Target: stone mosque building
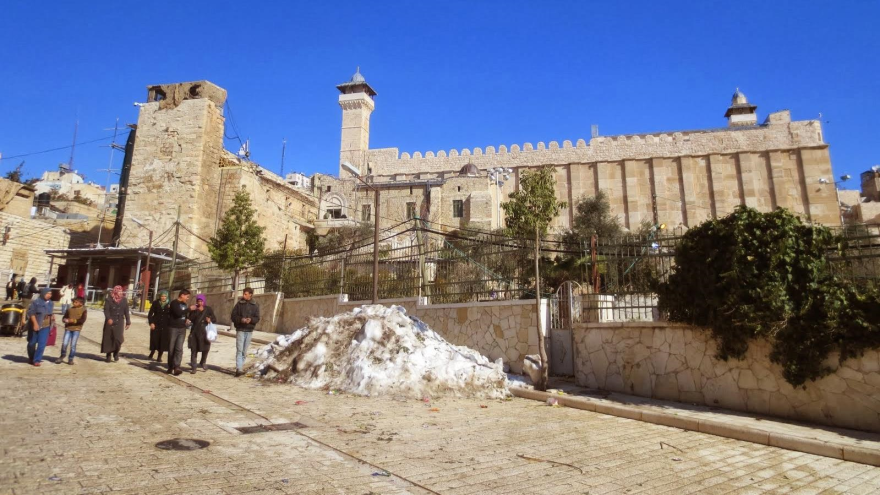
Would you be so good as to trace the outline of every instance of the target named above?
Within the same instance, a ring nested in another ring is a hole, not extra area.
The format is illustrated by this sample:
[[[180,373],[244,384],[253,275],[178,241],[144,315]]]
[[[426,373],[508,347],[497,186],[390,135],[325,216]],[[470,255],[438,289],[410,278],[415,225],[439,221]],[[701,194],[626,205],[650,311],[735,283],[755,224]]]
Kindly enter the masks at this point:
[[[771,113],[759,124],[756,107],[737,89],[725,114],[727,126],[723,128],[612,136],[594,136],[588,140],[540,142],[410,153],[394,148],[370,149],[370,117],[375,108],[376,92],[358,71],[350,80],[338,86],[342,118],[339,176],[315,174],[310,181],[289,181],[223,148],[225,90],[207,81],[149,86],[146,104],[141,104],[130,160],[120,243],[125,246],[147,246],[149,232],[126,220],[135,217],[154,231],[158,246],[170,247],[172,236],[167,234],[180,216],[180,254],[191,259],[207,258],[206,240],[214,234],[236,191],[244,188],[252,195],[260,223],[267,227],[267,249],[304,249],[309,231],[322,235],[331,229],[374,220],[374,193],[380,192],[380,227],[409,226],[414,216],[433,222],[432,227],[447,231],[458,228],[494,229],[504,224],[499,204],[517,189],[521,173],[533,167],[552,166],[556,172],[558,198],[570,204],[604,190],[625,228],[637,229],[642,222],[690,227],[710,218],[724,216],[741,203],[766,212],[784,206],[810,221],[839,226],[840,218],[828,148],[818,120],[793,121],[788,110]],[[556,218],[554,229],[563,230],[573,222],[571,206]],[[488,171],[501,168],[508,178],[501,184],[491,179]]]
[[[350,170],[354,168],[380,191],[381,226],[387,226],[416,214],[447,229],[465,227],[491,230],[504,224],[499,206],[518,186],[520,174],[532,167],[552,166],[556,172],[558,198],[571,205],[602,190],[607,194],[613,210],[626,228],[637,229],[644,221],[675,227],[691,227],[707,219],[726,215],[739,205],[747,205],[766,212],[783,206],[811,221],[828,225],[840,225],[840,214],[833,183],[829,151],[818,120],[792,121],[788,110],[771,113],[759,125],[755,106],[737,89],[726,112],[727,126],[722,128],[613,136],[596,136],[588,140],[542,142],[411,153],[394,148],[371,149],[369,145],[370,117],[375,108],[375,91],[358,71],[349,81],[338,86],[342,121],[339,177],[316,176],[315,189],[322,196],[318,224],[340,225],[340,216],[362,221],[370,218],[373,190],[357,181]],[[569,207],[556,219],[554,228],[564,231],[572,222],[573,209]],[[500,186],[489,178],[490,169],[509,169],[509,179]]]

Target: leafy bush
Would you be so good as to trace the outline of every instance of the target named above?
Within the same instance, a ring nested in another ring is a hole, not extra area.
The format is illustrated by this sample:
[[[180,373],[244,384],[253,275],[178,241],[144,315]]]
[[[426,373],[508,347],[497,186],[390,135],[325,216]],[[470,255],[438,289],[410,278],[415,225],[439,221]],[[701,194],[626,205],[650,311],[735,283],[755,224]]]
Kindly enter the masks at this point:
[[[880,346],[880,293],[873,289],[857,286],[840,280],[831,273],[827,255],[840,247],[841,240],[826,227],[805,224],[783,208],[767,214],[743,206],[727,217],[706,222],[686,233],[676,250],[674,270],[666,282],[658,285],[660,309],[668,314],[669,319],[709,328],[718,343],[718,358],[743,358],[751,340],[759,337],[769,339],[773,346],[770,359],[782,366],[785,379],[794,386],[802,385],[808,380],[815,380],[833,371],[825,363],[831,351],[840,350],[840,361],[859,356],[866,350]]]

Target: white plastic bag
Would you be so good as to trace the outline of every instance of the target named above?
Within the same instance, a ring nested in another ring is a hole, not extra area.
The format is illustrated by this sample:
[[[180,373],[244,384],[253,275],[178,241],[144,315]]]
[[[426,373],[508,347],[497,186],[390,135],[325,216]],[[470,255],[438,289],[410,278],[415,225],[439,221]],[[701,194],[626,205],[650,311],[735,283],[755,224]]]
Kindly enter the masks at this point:
[[[207,340],[211,342],[215,342],[218,336],[218,332],[216,326],[212,323],[208,323],[206,327]]]

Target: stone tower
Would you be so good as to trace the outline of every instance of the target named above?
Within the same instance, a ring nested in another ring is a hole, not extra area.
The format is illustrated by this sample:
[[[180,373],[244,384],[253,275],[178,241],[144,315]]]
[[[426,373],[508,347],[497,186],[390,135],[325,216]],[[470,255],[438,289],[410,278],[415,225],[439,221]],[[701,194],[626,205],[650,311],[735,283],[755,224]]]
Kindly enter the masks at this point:
[[[752,125],[757,124],[757,117],[756,112],[757,106],[749,104],[745,95],[737,88],[732,98],[731,105],[726,111],[725,116],[728,120],[729,127]]]
[[[339,104],[342,110],[341,148],[340,152],[340,177],[345,177],[351,174],[341,166],[343,162],[348,162],[360,171],[362,175],[368,175],[366,156],[369,148],[369,126],[370,116],[375,106],[373,98],[376,93],[357,69],[351,80],[337,86],[341,93],[339,97]]]
[[[181,222],[187,229],[180,229],[180,253],[190,258],[205,257],[204,244],[197,237],[208,238],[214,234],[218,204],[219,168],[223,147],[224,120],[223,109],[227,94],[225,90],[207,81],[148,86],[147,103],[141,105],[131,165],[125,216],[137,218],[155,233],[158,246],[170,247],[173,235],[160,236],[174,225],[180,204]],[[125,221],[120,241],[122,245],[132,247],[147,246],[148,233],[133,222]]]

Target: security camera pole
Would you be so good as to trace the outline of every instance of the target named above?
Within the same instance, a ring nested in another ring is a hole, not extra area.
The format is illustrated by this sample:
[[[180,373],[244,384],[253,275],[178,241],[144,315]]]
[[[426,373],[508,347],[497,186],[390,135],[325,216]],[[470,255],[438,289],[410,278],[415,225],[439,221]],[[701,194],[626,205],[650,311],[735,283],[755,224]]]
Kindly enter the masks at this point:
[[[840,180],[833,182],[833,185],[835,190],[838,207],[838,211],[842,229],[845,229],[845,218],[843,212],[843,208],[840,199],[838,185],[851,179],[851,175],[845,174],[840,176]],[[824,178],[819,178],[819,183],[825,185],[832,183]]]
[[[376,305],[379,299],[378,295],[379,281],[379,262],[378,253],[379,231],[379,189],[373,186],[362,179],[360,171],[347,161],[340,164],[362,183],[374,192],[374,232],[373,255],[373,288],[372,303]]]

